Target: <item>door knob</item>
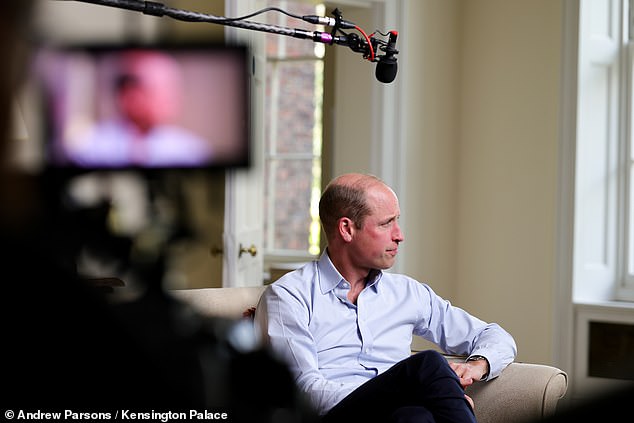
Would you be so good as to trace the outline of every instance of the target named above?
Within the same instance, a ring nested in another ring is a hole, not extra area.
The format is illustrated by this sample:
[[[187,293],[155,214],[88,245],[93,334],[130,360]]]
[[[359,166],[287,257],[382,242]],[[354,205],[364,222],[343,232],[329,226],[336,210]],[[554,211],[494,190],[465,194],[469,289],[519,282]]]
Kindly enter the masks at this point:
[[[252,244],[249,248],[243,247],[241,243],[240,245],[239,254],[239,258],[241,257],[243,253],[247,253],[254,257],[257,255],[257,250],[256,246]]]

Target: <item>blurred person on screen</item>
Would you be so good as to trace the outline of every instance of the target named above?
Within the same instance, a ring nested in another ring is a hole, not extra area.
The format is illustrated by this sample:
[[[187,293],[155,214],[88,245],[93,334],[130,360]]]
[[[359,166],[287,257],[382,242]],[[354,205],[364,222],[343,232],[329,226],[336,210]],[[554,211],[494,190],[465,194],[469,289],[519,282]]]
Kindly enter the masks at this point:
[[[94,126],[72,135],[65,145],[67,157],[74,164],[84,167],[192,167],[203,166],[209,162],[212,156],[211,143],[178,124],[179,115],[182,111],[182,73],[176,60],[167,54],[158,51],[146,50],[132,50],[121,54],[120,69],[117,73],[112,84],[117,115],[99,122]]]

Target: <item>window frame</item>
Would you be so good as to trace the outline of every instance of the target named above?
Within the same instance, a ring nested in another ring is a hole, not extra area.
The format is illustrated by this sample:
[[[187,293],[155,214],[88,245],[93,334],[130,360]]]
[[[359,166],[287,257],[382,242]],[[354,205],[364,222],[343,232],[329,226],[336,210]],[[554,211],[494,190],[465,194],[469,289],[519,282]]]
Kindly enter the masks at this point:
[[[618,148],[622,158],[619,164],[623,170],[620,174],[623,187],[620,191],[622,198],[621,202],[623,210],[621,220],[623,227],[619,232],[621,234],[620,247],[621,255],[619,281],[616,291],[616,300],[634,301],[634,133],[633,129],[634,115],[634,32],[632,14],[634,10],[634,0],[622,0],[623,13],[622,53],[623,65],[620,77],[621,89],[623,96],[621,116],[621,144]]]

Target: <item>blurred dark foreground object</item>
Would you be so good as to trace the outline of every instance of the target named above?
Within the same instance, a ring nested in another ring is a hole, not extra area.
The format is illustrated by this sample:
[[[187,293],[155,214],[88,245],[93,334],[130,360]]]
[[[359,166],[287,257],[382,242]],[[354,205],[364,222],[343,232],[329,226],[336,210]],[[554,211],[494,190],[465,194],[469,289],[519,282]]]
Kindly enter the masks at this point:
[[[316,422],[312,411],[298,394],[288,370],[257,343],[250,319],[238,320],[202,317],[186,305],[155,290],[150,290],[137,300],[112,304],[98,287],[67,274],[47,259],[46,252],[2,235],[0,239],[0,264],[3,268],[2,323],[3,342],[2,381],[5,388],[3,403],[7,409],[53,411],[74,410],[92,412],[128,409],[133,412],[198,410],[216,413],[225,412],[230,422]]]
[[[600,422],[610,422],[631,421],[626,416],[631,414],[632,409],[631,404],[634,397],[634,383],[626,387],[613,389],[608,392],[602,393],[591,399],[584,400],[583,403],[574,406],[560,407],[554,415],[539,422],[548,423],[573,423],[593,421]]]
[[[9,159],[10,144],[13,140],[12,115],[16,92],[24,75],[30,32],[32,0],[8,0],[0,2],[0,56],[3,64],[0,68],[0,267],[2,286],[0,298],[0,332],[3,336],[0,375],[3,390],[2,403],[5,417],[20,419],[20,412],[39,412],[112,413],[111,422],[116,413],[180,412],[225,413],[227,422],[312,422],[315,417],[298,394],[286,368],[256,343],[242,321],[203,318],[181,303],[164,295],[160,289],[148,289],[145,295],[131,302],[115,304],[107,299],[108,293],[88,281],[80,279],[71,266],[59,259],[69,247],[69,233],[60,227],[51,228],[51,217],[39,190],[42,181],[11,166]]]

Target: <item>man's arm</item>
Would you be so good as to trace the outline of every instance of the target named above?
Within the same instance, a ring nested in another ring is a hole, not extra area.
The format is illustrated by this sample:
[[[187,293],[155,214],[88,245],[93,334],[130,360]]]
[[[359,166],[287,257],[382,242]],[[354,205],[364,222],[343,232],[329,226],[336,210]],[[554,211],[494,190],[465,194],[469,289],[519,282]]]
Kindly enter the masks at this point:
[[[467,380],[490,380],[498,376],[507,365],[514,361],[517,351],[516,343],[511,335],[496,323],[487,323],[436,295],[430,287],[423,284],[423,299],[430,311],[427,324],[427,330],[424,334],[425,338],[435,343],[444,351],[450,354],[466,356],[470,358],[477,356],[483,357],[484,361],[471,360],[465,363],[455,363],[454,365],[460,372],[465,374]]]

